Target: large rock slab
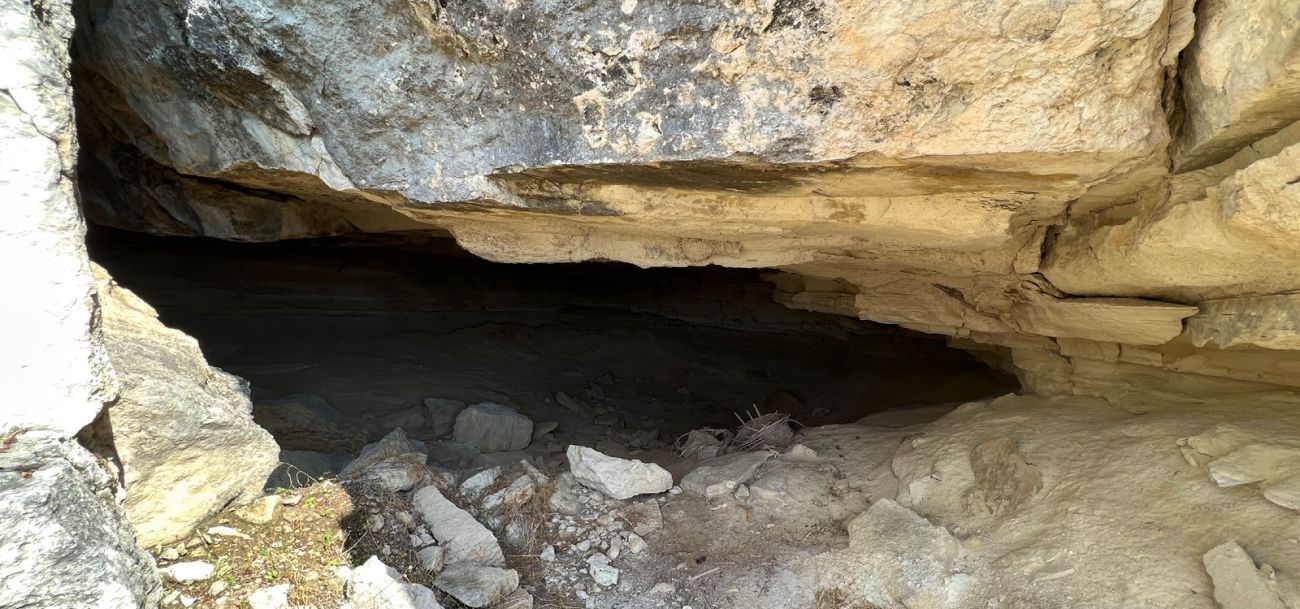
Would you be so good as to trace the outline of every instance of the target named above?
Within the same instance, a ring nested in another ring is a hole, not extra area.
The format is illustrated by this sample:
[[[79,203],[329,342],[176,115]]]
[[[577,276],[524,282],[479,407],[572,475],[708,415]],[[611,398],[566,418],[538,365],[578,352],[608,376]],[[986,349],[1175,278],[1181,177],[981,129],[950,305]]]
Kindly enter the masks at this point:
[[[1071,298],[1067,299],[1041,298],[1017,303],[1012,308],[1012,316],[1021,330],[1031,333],[1057,337],[1076,338],[1104,342],[1120,342],[1130,344],[1156,345],[1166,343],[1179,335],[1183,329],[1182,320],[1197,313],[1197,307],[1148,300],[1125,298]]]
[[[455,442],[474,447],[486,453],[522,450],[528,446],[531,441],[533,424],[531,420],[514,409],[503,405],[492,403],[481,403],[469,406],[456,415],[453,433],[453,438]]]
[[[753,477],[757,470],[773,456],[773,452],[765,450],[747,453],[737,453],[711,459],[702,463],[684,477],[681,482],[681,489],[708,497],[721,496],[736,490],[738,486],[747,482]]]
[[[74,441],[61,441],[44,431],[18,435],[0,451],[0,557],[0,608],[13,609],[32,607],[92,607],[110,609],[133,609],[158,606],[163,591],[152,558],[137,546],[131,525],[115,497],[118,490],[116,476],[101,469],[94,456]]]
[[[146,547],[183,537],[202,520],[227,505],[243,503],[259,496],[278,459],[279,449],[270,435],[253,421],[247,383],[208,364],[194,339],[159,322],[155,311],[135,295],[112,282],[101,270],[99,274],[103,327],[108,354],[121,382],[121,397],[107,408],[99,432],[110,437],[123,469],[126,491],[126,511],[137,531],[139,542]]]
[[[448,566],[463,562],[469,562],[495,566],[504,566],[505,562],[502,550],[494,534],[472,516],[445,498],[434,486],[427,486],[415,492],[412,498],[413,507],[429,527],[433,535],[446,552],[445,562]]]
[[[600,492],[612,498],[621,500],[644,494],[662,493],[670,489],[673,483],[671,474],[658,465],[635,460],[611,457],[591,448],[571,444],[566,453],[573,476],[582,485]]]

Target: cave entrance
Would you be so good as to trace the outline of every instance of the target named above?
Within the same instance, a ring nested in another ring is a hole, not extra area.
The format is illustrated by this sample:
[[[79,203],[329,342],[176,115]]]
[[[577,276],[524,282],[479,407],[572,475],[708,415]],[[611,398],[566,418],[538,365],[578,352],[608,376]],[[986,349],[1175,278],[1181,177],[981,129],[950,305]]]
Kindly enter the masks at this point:
[[[362,446],[401,426],[412,438],[433,443],[431,462],[469,467],[482,456],[449,449],[446,399],[467,404],[490,402],[512,406],[535,422],[535,430],[556,426],[525,449],[535,457],[563,459],[562,446],[579,443],[615,452],[670,450],[674,439],[695,428],[735,428],[743,413],[781,411],[806,426],[851,422],[875,412],[902,407],[923,408],[937,416],[943,406],[1016,390],[1019,384],[938,338],[841,316],[793,310],[772,302],[772,287],[758,270],[713,267],[646,269],[615,263],[509,265],[470,256],[443,235],[372,236],[253,244],[190,238],[165,238],[95,228],[88,240],[94,260],[158,310],[162,321],[197,338],[211,364],[249,380],[257,421],[272,431],[291,461],[333,472]]]

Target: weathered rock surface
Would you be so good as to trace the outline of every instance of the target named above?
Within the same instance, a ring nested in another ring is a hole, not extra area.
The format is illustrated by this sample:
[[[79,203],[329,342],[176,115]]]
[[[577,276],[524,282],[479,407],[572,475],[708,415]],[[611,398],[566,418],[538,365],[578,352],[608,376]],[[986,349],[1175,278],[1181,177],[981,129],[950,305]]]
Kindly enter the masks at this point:
[[[961,606],[961,593],[954,568],[962,546],[946,529],[931,523],[914,512],[889,499],[881,499],[848,524],[849,548],[826,557],[822,579],[827,584],[845,582],[853,598],[881,605],[939,609],[946,606]],[[866,577],[845,576],[846,571],[872,574]]]
[[[50,432],[31,432],[13,437],[0,451],[0,549],[0,608],[17,609],[32,607],[98,607],[121,609],[158,606],[163,591],[152,558],[137,546],[131,526],[116,497],[118,490],[116,476],[102,469],[93,455],[73,441],[60,440]]]
[[[450,566],[463,562],[469,562],[495,566],[504,566],[504,556],[495,535],[471,515],[448,500],[435,487],[426,486],[415,493],[411,499],[414,507],[446,553],[446,564]]]
[[[682,479],[681,486],[683,490],[710,497],[715,497],[727,494],[736,490],[738,486],[747,483],[759,468],[776,453],[764,450],[746,453],[737,453],[714,458],[700,464]]]
[[[611,457],[588,447],[570,445],[566,452],[572,474],[576,480],[584,486],[598,491],[614,499],[626,499],[639,495],[665,492],[673,485],[672,474],[657,465],[634,460]]]
[[[456,442],[474,447],[486,453],[522,450],[531,442],[533,425],[531,420],[510,407],[492,403],[481,403],[468,406],[456,416],[453,434],[453,438]]]
[[[479,608],[491,606],[507,597],[518,588],[519,580],[518,573],[513,570],[470,563],[459,563],[448,567],[441,572],[435,580],[435,586],[470,607]]]
[[[1181,136],[1175,142],[1175,160],[1181,168],[1197,169],[1221,160],[1265,134],[1271,133],[1300,118],[1300,15],[1293,3],[1282,0],[1257,0],[1246,2],[1210,0],[1197,3],[1195,17],[1196,35],[1184,53],[1184,63],[1180,70],[1186,115]]]
[[[1030,6],[1007,2],[974,13],[955,0],[900,8],[887,3],[716,5],[507,5],[479,2],[434,8],[391,0],[363,15],[332,4],[292,11],[280,0],[230,0],[165,10],[133,0],[84,11],[96,27],[78,30],[87,158],[87,214],[104,224],[161,233],[269,240],[354,232],[444,231],[480,257],[507,262],[625,261],[644,266],[719,265],[773,268],[779,303],[952,336],[959,347],[996,352],[1035,392],[1123,397],[1128,388],[1196,395],[1224,378],[1277,384],[1289,362],[1186,346],[1179,321],[1205,300],[1285,294],[1300,289],[1293,181],[1299,98],[1295,9],[1287,0],[1141,0],[1128,4]],[[1179,354],[1076,362],[1061,341],[1182,349]]]
[[[253,421],[246,382],[207,364],[194,338],[160,324],[154,310],[130,292],[113,283],[100,270],[99,281],[105,344],[121,384],[121,396],[106,409],[102,425],[122,465],[126,491],[126,510],[136,528],[139,541],[145,547],[183,537],[202,520],[232,502],[239,503],[260,496],[266,480],[278,462],[279,449],[270,435]]]
[[[1285,609],[1285,605],[1271,589],[1268,575],[1260,572],[1251,558],[1239,545],[1233,542],[1227,542],[1208,551],[1203,558],[1206,569],[1213,581],[1215,599],[1223,609]]]
[[[432,590],[423,586],[405,582],[396,570],[386,565],[376,557],[372,556],[362,565],[353,569],[347,587],[347,595],[348,601],[353,609],[442,609]]]

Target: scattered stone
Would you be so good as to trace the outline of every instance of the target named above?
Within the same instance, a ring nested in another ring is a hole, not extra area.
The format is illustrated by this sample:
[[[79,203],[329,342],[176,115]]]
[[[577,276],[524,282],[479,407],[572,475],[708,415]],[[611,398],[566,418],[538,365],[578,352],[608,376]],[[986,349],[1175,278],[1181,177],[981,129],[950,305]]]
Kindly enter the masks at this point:
[[[173,561],[180,559],[180,554],[178,550],[174,548],[166,548],[158,555],[162,560]]]
[[[683,478],[681,486],[684,490],[712,498],[735,492],[738,486],[749,481],[758,469],[774,454],[770,451],[756,451],[756,452],[732,454],[706,461],[697,467]]]
[[[367,521],[368,527],[371,532],[378,532],[382,530],[386,523],[385,519],[382,514],[372,514]]]
[[[819,458],[818,454],[812,449],[801,443],[795,443],[786,450],[782,457],[788,460],[795,461],[817,461]]]
[[[212,564],[201,561],[192,561],[173,564],[158,570],[164,578],[177,583],[189,583],[207,580],[214,574],[215,568]]]
[[[216,597],[221,595],[228,587],[227,581],[222,580],[215,580],[209,588],[209,595]]]
[[[459,494],[468,499],[472,499],[476,498],[486,489],[494,484],[498,478],[502,470],[501,466],[495,466],[478,472],[464,480],[459,487]]]
[[[517,589],[499,603],[492,608],[494,609],[532,609],[534,602],[533,596],[523,589]]]
[[[387,461],[371,465],[360,472],[358,478],[372,483],[391,492],[403,492],[408,491],[420,483],[424,478],[423,474],[425,468],[420,458],[420,462]]]
[[[453,437],[456,442],[475,447],[484,452],[497,452],[522,450],[528,446],[532,437],[533,425],[532,421],[512,408],[494,403],[482,403],[470,406],[460,412],[456,418]]]
[[[598,425],[613,426],[620,426],[621,418],[617,413],[609,412],[597,415],[593,418],[593,422]]]
[[[555,549],[553,545],[548,544],[544,546],[539,555],[540,559],[546,562],[554,562],[556,558]]]
[[[536,490],[535,482],[526,474],[520,476],[509,485],[485,497],[481,504],[482,508],[489,511],[516,508],[523,505],[532,498]]]
[[[597,553],[587,558],[588,568],[588,573],[597,584],[603,586],[613,586],[617,585],[619,579],[620,571],[609,564],[609,558],[605,555],[601,553]]]
[[[651,499],[630,504],[618,511],[619,515],[637,535],[645,535],[661,528],[664,522],[661,508],[657,500]]]
[[[647,544],[641,536],[635,533],[627,533],[624,539],[624,543],[627,549],[634,554],[640,554],[647,546]]]
[[[426,398],[423,402],[425,409],[425,414],[428,428],[434,437],[444,437],[452,434],[457,416],[468,406],[463,402],[449,399],[433,398]]]
[[[572,397],[561,391],[556,394],[555,398],[557,403],[566,408],[576,413],[585,417],[591,417],[594,413],[590,406],[582,401]]]
[[[665,582],[659,582],[646,593],[652,595],[669,595],[675,592],[676,588],[672,584]]]
[[[685,458],[692,458],[702,460],[715,458],[721,454],[724,447],[724,442],[730,439],[730,432],[722,429],[696,429],[688,432],[685,437],[679,440],[676,446],[678,454]]]
[[[288,583],[279,585],[261,588],[249,595],[247,602],[251,609],[285,609],[289,606],[288,595],[290,588]]]
[[[344,478],[367,480],[394,492],[409,490],[420,481],[422,471],[428,457],[423,443],[408,439],[402,428],[397,428],[378,442],[368,445],[363,448],[359,457],[348,464],[339,475]]]
[[[1212,549],[1203,556],[1204,565],[1213,582],[1215,599],[1223,609],[1285,609],[1285,606],[1270,586],[1270,577],[1258,569],[1252,558],[1237,543],[1229,541]]]
[[[580,494],[586,491],[571,472],[564,472],[558,476],[554,490],[548,502],[548,506],[551,511],[561,514],[571,516],[577,515],[583,511],[583,507]]]
[[[417,553],[417,557],[423,569],[428,572],[433,573],[438,573],[444,567],[445,561],[445,549],[439,546],[430,546],[422,549]]]
[[[450,441],[428,443],[426,450],[428,457],[428,463],[441,467],[458,470],[475,466],[482,458],[482,451],[472,446]]]
[[[207,534],[225,537],[235,537],[247,540],[251,539],[250,536],[234,528],[227,526],[214,526],[207,529]]]
[[[535,442],[539,440],[548,434],[558,429],[559,423],[554,421],[544,421],[546,422],[535,423],[532,435],[532,440]]]
[[[515,570],[469,563],[460,563],[446,567],[433,582],[436,587],[468,606],[475,608],[488,607],[504,599],[518,588],[518,574]]]
[[[181,594],[179,597],[180,604],[184,607],[191,607],[197,602],[197,598],[186,594]]]
[[[743,502],[748,500],[750,496],[750,491],[748,486],[741,484],[736,489],[733,495],[737,501]]]
[[[567,451],[567,456],[574,478],[583,485],[598,491],[612,498],[622,500],[643,494],[660,493],[669,489],[673,483],[671,474],[658,465],[645,463],[638,460],[621,459],[609,456],[588,447],[570,445]]]
[[[421,489],[414,494],[412,500],[415,509],[431,530],[433,535],[446,552],[445,562],[449,565],[467,561],[497,566],[504,566],[504,556],[496,537],[472,516],[445,498],[436,487],[429,486]]]
[[[362,565],[352,570],[347,587],[347,597],[352,609],[442,609],[433,591],[423,586],[404,582],[397,571],[386,565],[376,557],[372,556]]]
[[[281,495],[280,501],[283,506],[293,506],[297,505],[302,501],[303,497],[301,494],[294,493],[292,494],[287,494]]]
[[[257,499],[247,505],[235,510],[233,515],[251,524],[260,525],[267,524],[273,521],[281,506],[280,499],[274,495],[268,495]]]

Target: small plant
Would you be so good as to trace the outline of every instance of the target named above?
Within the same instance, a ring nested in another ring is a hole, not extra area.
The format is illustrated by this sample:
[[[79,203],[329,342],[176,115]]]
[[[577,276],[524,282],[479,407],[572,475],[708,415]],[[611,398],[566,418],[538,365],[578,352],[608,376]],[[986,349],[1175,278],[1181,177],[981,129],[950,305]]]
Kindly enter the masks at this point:
[[[304,506],[310,509],[315,507],[317,503],[317,499],[314,495],[310,497],[307,497],[304,501]]]

